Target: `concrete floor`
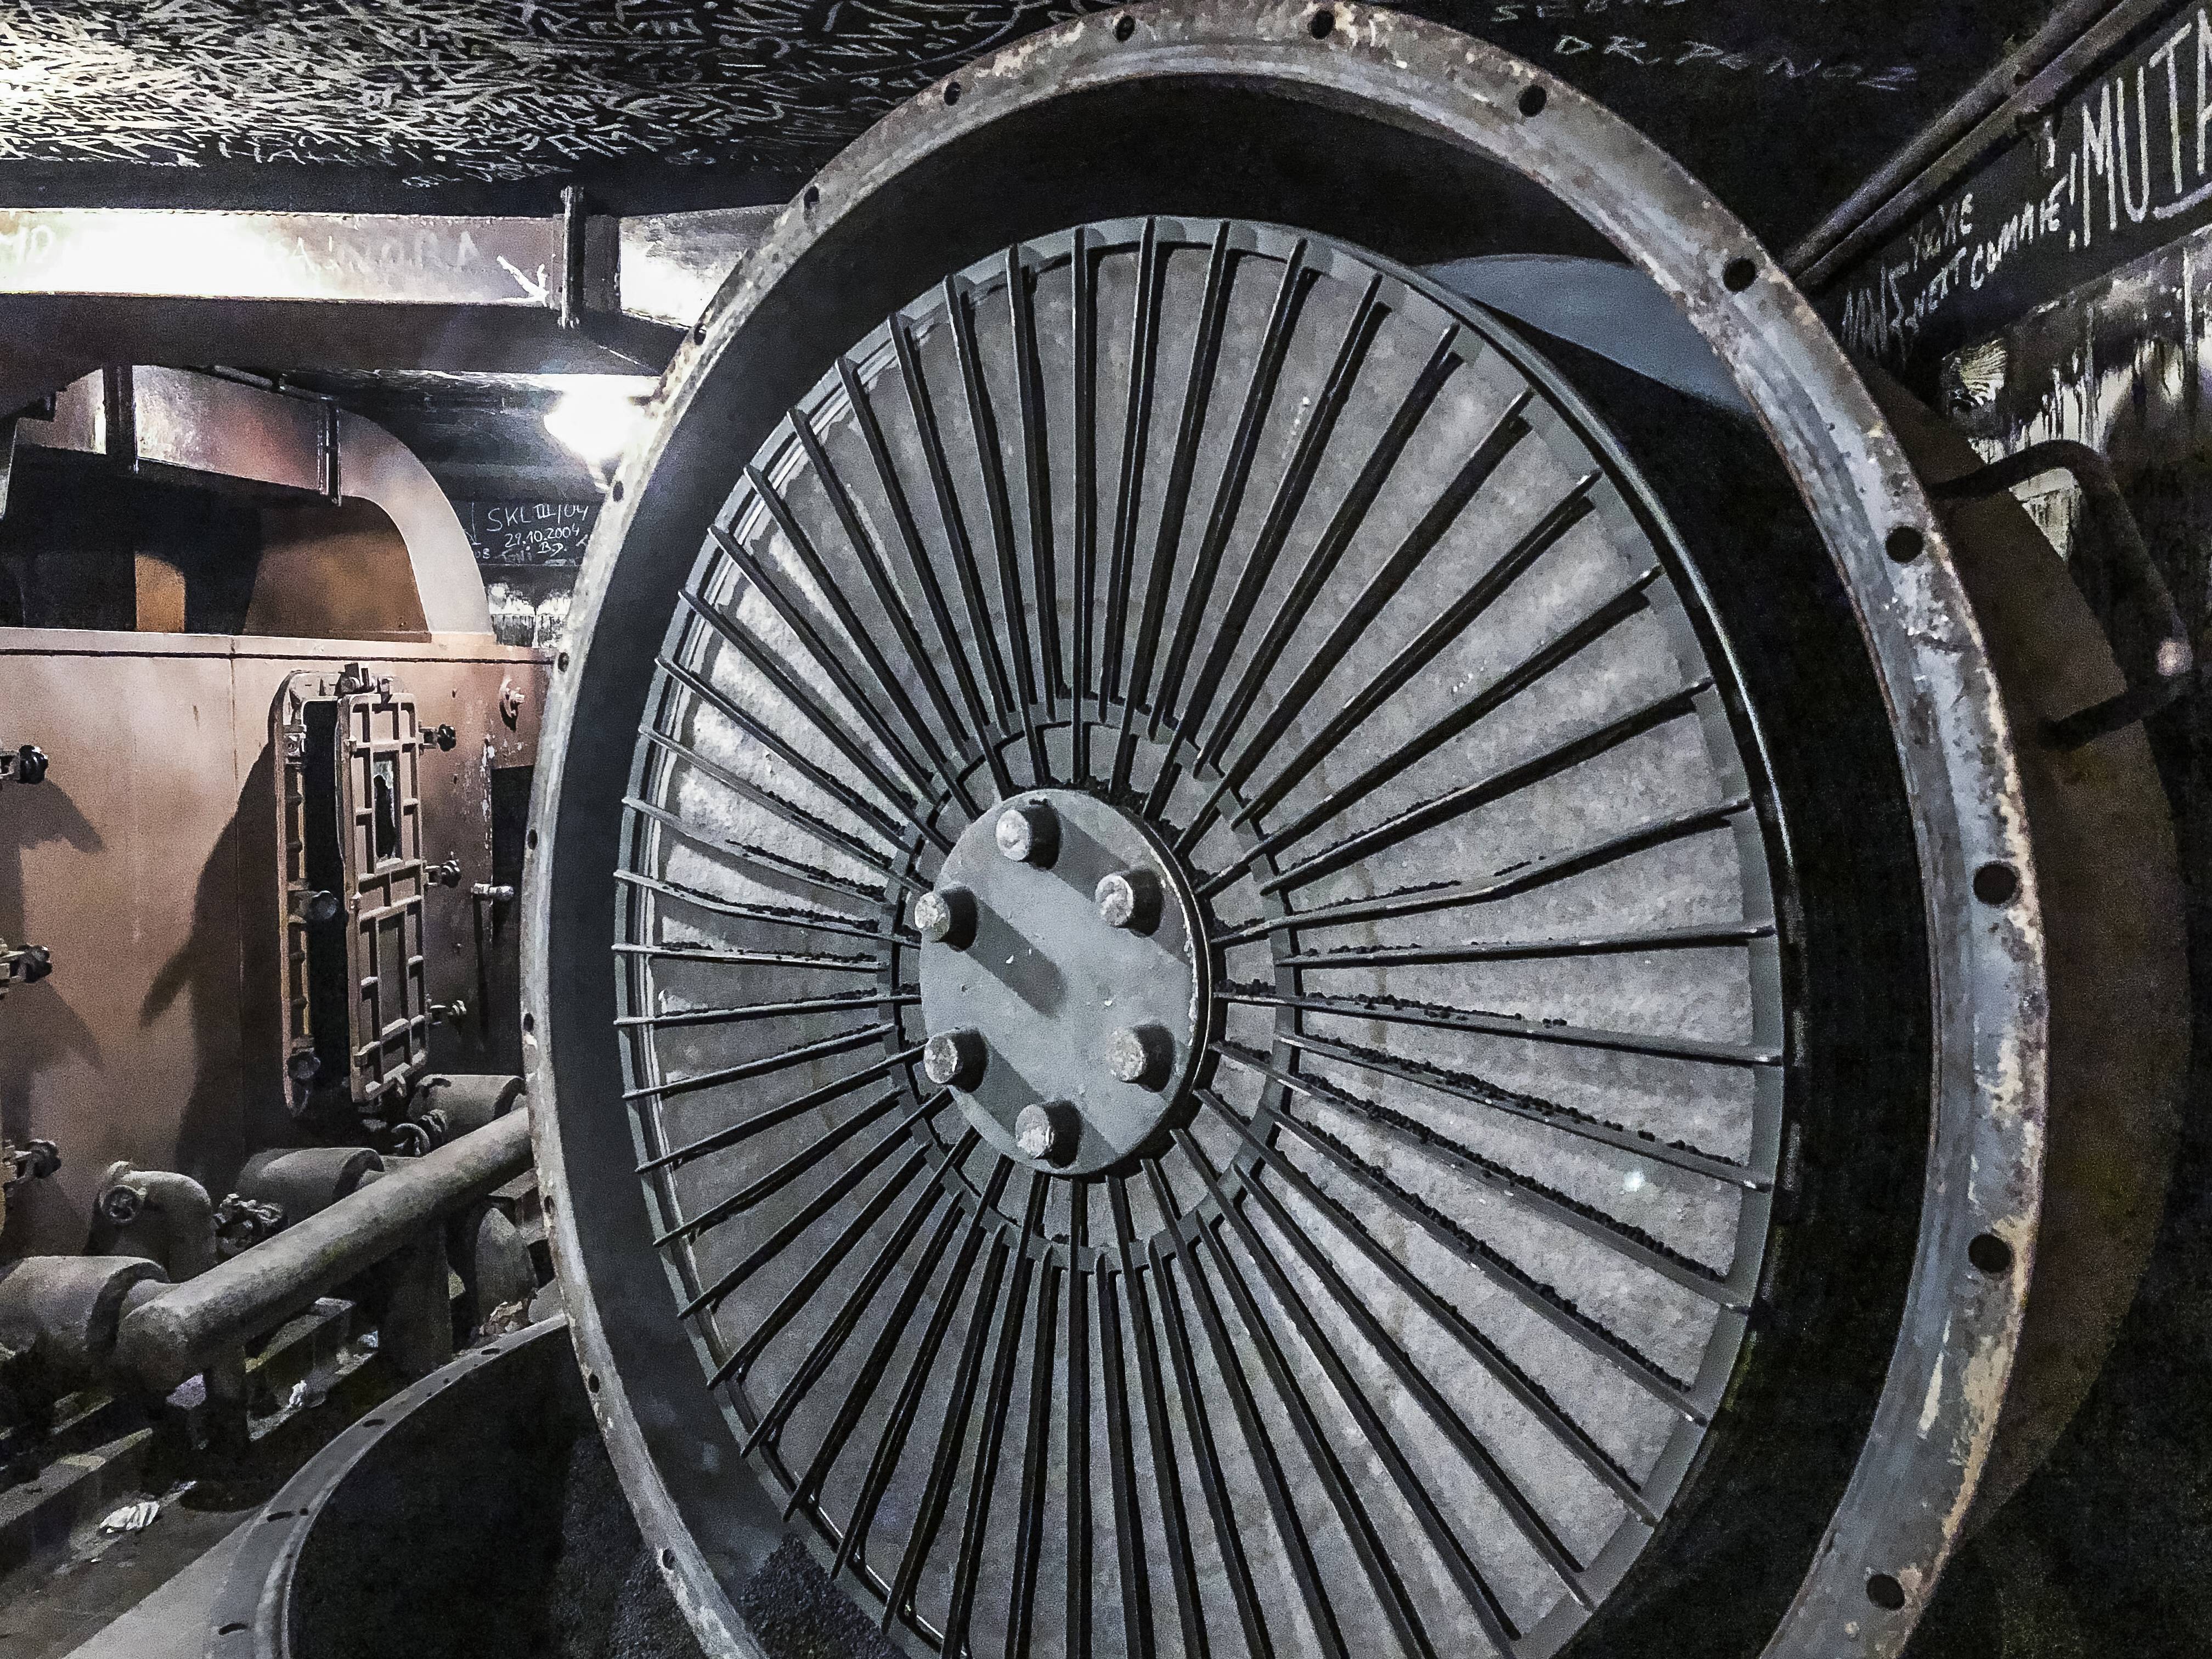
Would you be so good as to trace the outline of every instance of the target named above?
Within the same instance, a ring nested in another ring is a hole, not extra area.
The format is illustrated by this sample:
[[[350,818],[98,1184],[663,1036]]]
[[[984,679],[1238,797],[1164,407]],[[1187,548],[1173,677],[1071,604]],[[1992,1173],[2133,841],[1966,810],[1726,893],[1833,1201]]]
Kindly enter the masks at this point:
[[[236,1526],[214,1547],[68,1655],[66,1659],[204,1659],[213,1605],[246,1532],[243,1525]]]

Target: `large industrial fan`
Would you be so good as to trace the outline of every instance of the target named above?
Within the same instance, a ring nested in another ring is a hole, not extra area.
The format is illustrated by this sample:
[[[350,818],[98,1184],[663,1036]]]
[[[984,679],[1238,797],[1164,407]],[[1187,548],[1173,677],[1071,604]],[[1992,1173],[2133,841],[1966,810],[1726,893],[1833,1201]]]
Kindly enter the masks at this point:
[[[2004,502],[1946,532],[1872,398],[1765,254],[1671,161],[1577,94],[1473,40],[1386,12],[1314,6],[1098,12],[963,70],[888,118],[808,186],[701,322],[597,537],[550,711],[529,871],[527,1048],[541,1170],[586,1381],[648,1540],[711,1653],[760,1653],[801,1604],[848,1644],[1006,1656],[1892,1654],[1904,1643],[1993,1455],[2016,1467],[2080,1394],[2155,1206],[2173,1042],[2172,856],[2138,731],[2058,748],[2042,723],[2111,696],[2117,672],[2055,560],[2009,543]],[[1476,304],[1437,270],[1506,254],[1630,267],[1732,377],[1749,414],[1715,408]],[[2087,1103],[2108,1224],[2030,1288],[2045,1184]],[[2043,1394],[2013,1361],[2044,1324]]]

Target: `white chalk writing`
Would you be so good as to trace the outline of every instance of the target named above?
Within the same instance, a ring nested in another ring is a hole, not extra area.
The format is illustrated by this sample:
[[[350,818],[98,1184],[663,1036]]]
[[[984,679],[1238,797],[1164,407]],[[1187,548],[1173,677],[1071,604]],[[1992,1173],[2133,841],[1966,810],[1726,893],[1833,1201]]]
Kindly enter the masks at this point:
[[[598,514],[595,504],[572,502],[473,502],[464,503],[462,518],[478,562],[489,564],[570,565],[579,562]]]
[[[1893,362],[1906,360],[1929,323],[2028,249],[2055,256],[2081,253],[2118,237],[2113,253],[2123,258],[2142,246],[2134,227],[2154,228],[2212,202],[2212,5],[2185,12],[2177,27],[2075,94],[2027,145],[1994,163],[1966,189],[1926,215],[1861,273],[1844,294],[1839,326],[1847,347]],[[1975,193],[2000,204],[1975,223]]]

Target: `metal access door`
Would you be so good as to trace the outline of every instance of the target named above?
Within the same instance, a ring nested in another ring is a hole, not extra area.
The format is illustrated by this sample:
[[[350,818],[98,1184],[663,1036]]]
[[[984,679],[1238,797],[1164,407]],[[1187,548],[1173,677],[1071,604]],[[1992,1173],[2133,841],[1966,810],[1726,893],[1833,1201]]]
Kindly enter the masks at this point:
[[[405,1088],[428,1062],[428,1012],[423,987],[423,912],[426,882],[418,785],[420,738],[414,699],[385,678],[373,688],[341,697],[337,703],[338,773],[348,911],[347,952],[353,992],[348,1019],[351,1097],[365,1109]]]
[[[290,677],[274,710],[278,750],[283,758],[279,803],[286,923],[287,1071],[295,1113],[343,1092],[362,1116],[378,1116],[386,1100],[402,1097],[428,1064],[428,1001],[424,980],[424,897],[429,878],[424,861],[420,775],[421,735],[415,699],[387,676],[374,677],[359,664],[333,677],[309,670]]]

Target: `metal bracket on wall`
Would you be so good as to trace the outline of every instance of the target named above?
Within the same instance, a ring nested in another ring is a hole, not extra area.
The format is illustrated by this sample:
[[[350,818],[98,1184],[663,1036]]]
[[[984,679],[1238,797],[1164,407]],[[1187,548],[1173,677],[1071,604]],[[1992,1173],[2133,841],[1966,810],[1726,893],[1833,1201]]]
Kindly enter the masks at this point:
[[[27,944],[11,946],[0,939],[0,998],[4,998],[9,987],[19,981],[25,984],[35,983],[49,975],[53,969],[49,948],[42,945]]]
[[[13,783],[33,785],[45,781],[51,764],[46,754],[34,744],[24,744],[11,750],[0,750],[0,785]]]
[[[2089,445],[2057,439],[2029,447],[1958,478],[1928,487],[1938,503],[1988,498],[2047,472],[2063,470],[2073,476],[2082,492],[2095,535],[2077,546],[2069,570],[2104,626],[2128,686],[2121,694],[2045,724],[2045,738],[2056,747],[2070,750],[2157,713],[2174,702],[2191,684],[2196,655],[2188,631],[2106,458]]]

